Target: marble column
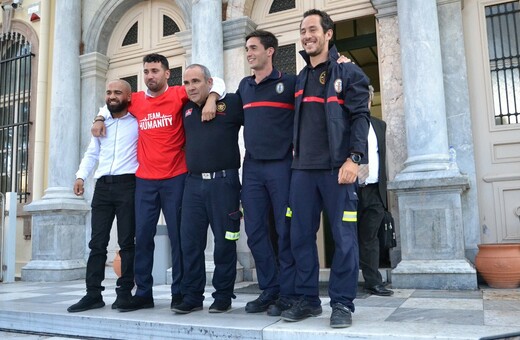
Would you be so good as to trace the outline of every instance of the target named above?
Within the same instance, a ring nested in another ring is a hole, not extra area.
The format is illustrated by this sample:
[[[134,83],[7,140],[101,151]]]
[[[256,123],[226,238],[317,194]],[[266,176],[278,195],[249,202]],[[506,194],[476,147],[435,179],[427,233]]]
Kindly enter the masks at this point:
[[[441,51],[437,2],[433,0],[412,1],[397,0],[404,101],[407,158],[404,164],[404,168],[389,184],[389,189],[395,193],[398,201],[402,260],[392,272],[392,285],[396,288],[454,289],[477,289],[476,271],[465,257],[464,246],[464,225],[462,217],[462,195],[469,186],[468,176],[461,174],[456,164],[450,166],[448,152],[448,132],[446,122],[446,101],[443,79],[443,62]]]
[[[109,58],[103,54],[95,52],[84,54],[79,57],[81,76],[81,111],[79,129],[80,153],[79,158],[81,159],[91,140],[91,134],[90,130],[93,118],[97,115],[99,108],[105,105],[104,98],[107,80],[106,76],[109,66]],[[85,183],[85,190],[84,197],[90,200],[93,194],[95,182],[88,179]]]
[[[397,7],[396,0],[370,0],[377,11],[376,18],[376,31],[378,39],[378,53],[380,80],[381,103],[383,120],[387,123],[386,142],[388,178],[393,179],[397,173],[401,170],[406,159],[406,146],[405,123],[401,61],[401,54],[399,36],[399,28],[397,16]],[[389,209],[394,215],[398,227],[399,225],[397,206],[393,193],[389,192]],[[392,267],[400,261],[400,245],[389,252]],[[400,232],[397,233],[398,245],[400,244]]]
[[[212,75],[222,78],[224,77],[223,39],[222,18],[222,1],[218,0],[194,0],[192,7],[192,63],[197,63],[202,64],[208,67]]]
[[[462,12],[463,0],[438,0],[438,7],[441,48],[444,76],[444,85],[446,101],[446,114],[448,126],[448,142],[457,150],[457,163],[460,171],[468,176],[469,182],[469,189],[462,195],[462,209],[464,225],[465,252],[468,259],[473,262],[478,249],[477,245],[480,241],[480,229],[476,171],[469,97],[468,76],[466,65],[466,55],[463,30]]]
[[[397,0],[400,36],[406,125],[407,147],[408,155],[403,173],[442,170],[449,169],[448,145],[442,64],[436,0],[408,1]]]
[[[186,50],[186,60],[187,64],[198,63],[208,67],[212,75],[217,77],[224,78],[224,63],[223,40],[222,15],[222,2],[218,0],[194,0],[191,9],[191,31],[186,31],[177,33],[177,38]],[[205,250],[206,266],[206,280],[209,285],[211,282],[215,268],[215,264],[213,259],[214,245],[214,237],[210,228],[208,229],[207,238],[207,245]],[[237,281],[243,281],[243,272],[241,264],[237,263]],[[183,11],[187,12],[187,8]]]
[[[235,92],[242,78],[246,75],[250,74],[250,68],[247,62],[244,52],[245,40],[245,36],[255,30],[257,25],[248,17],[243,16],[237,18],[229,19],[223,22],[224,52],[224,56],[226,61],[225,78],[226,85],[228,92]],[[247,244],[247,237],[242,218],[240,230],[240,238],[237,242],[237,259],[239,263],[243,268],[243,276],[245,281],[256,281],[254,258]],[[245,155],[245,149],[242,132],[239,135],[239,143],[241,155]]]
[[[22,270],[22,279],[29,281],[60,281],[78,279],[85,277],[86,216],[90,208],[84,199],[73,194],[72,187],[79,162],[80,93],[80,75],[79,52],[81,37],[81,3],[76,1],[56,0],[55,11],[55,20],[50,119],[49,162],[47,188],[42,198],[27,205],[24,209],[32,214],[33,237],[32,242],[32,259]]]

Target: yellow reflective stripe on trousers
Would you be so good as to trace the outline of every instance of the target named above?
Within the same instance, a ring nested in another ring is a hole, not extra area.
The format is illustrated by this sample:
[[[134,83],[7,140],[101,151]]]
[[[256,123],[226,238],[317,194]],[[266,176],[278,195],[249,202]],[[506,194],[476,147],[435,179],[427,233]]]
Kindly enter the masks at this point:
[[[240,232],[236,232],[226,231],[225,238],[225,239],[229,240],[234,241],[238,240],[240,236]]]
[[[286,213],[286,217],[292,218],[292,211],[290,207],[287,207]]]
[[[347,222],[357,222],[357,211],[344,211],[343,216],[343,217],[342,221]]]

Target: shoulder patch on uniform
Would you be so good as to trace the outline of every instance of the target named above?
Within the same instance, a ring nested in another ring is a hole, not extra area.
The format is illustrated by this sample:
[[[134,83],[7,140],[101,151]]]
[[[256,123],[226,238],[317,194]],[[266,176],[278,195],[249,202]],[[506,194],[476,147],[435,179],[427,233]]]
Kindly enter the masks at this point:
[[[282,82],[280,82],[276,84],[276,91],[279,95],[280,94],[284,92],[284,86]]]
[[[186,110],[185,113],[185,117],[187,117],[191,115],[193,110],[194,109],[190,108]]]
[[[340,93],[342,90],[342,80],[340,79],[336,79],[334,82],[334,88],[337,93]]]
[[[217,105],[217,109],[216,107],[217,112],[224,112],[226,108],[226,104],[223,102],[218,102]]]
[[[327,73],[328,72],[324,71],[320,74],[319,81],[322,85],[324,85],[326,81],[326,77]]]

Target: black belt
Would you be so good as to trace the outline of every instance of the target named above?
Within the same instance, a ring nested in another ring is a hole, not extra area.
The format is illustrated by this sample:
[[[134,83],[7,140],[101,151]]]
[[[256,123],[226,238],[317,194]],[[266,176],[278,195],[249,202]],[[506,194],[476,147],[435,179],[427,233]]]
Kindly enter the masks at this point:
[[[219,170],[221,171],[202,173],[196,173],[190,172],[190,176],[196,177],[197,178],[206,179],[225,178],[226,176],[226,170]]]
[[[379,184],[377,183],[362,183],[364,184],[360,184],[359,187],[362,188],[369,186],[376,186]]]
[[[135,181],[135,175],[133,174],[125,174],[121,175],[106,175],[99,178],[98,181],[108,184],[115,183],[121,183]]]

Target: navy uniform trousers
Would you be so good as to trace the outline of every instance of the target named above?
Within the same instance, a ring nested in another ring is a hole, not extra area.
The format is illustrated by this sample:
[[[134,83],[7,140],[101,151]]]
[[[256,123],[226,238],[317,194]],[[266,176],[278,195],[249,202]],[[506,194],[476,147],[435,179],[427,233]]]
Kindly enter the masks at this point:
[[[239,236],[241,213],[239,209],[240,185],[238,169],[232,169],[213,173],[209,179],[205,179],[199,174],[190,173],[186,180],[182,205],[181,233],[183,260],[185,271],[182,280],[182,287],[183,301],[191,305],[202,306],[206,281],[205,264],[205,251],[207,240],[208,224],[210,225],[214,236],[214,251],[213,255],[215,267],[212,283],[215,291],[212,295],[215,300],[231,301],[235,296],[233,292],[236,278],[236,265],[237,261],[236,242]]]
[[[107,248],[110,237],[110,232],[115,215],[117,218],[117,234],[121,260],[121,274],[116,283],[116,291],[118,295],[129,296],[134,286],[134,254],[135,216],[134,212],[135,176],[133,175],[103,176],[96,181],[94,194],[92,199],[91,238],[89,244],[90,252],[87,263],[86,278],[87,295],[98,296],[104,289],[102,282],[105,277],[105,265],[107,258]]]
[[[186,173],[169,179],[159,180],[148,180],[137,178],[136,183],[135,205],[136,211],[136,232],[135,265],[134,269],[137,288],[135,295],[143,297],[153,297],[152,289],[153,285],[152,269],[153,265],[153,258],[155,247],[154,238],[156,234],[158,220],[162,209],[166,221],[171,248],[172,266],[172,278],[171,291],[172,295],[179,295],[182,275],[182,262],[180,242],[180,213]]]
[[[290,205],[292,210],[291,233],[291,246],[296,265],[295,293],[316,306],[320,304],[319,293],[319,265],[316,238],[316,234],[320,225],[320,216],[323,208],[329,217],[335,250],[330,273],[329,286],[329,293],[331,304],[340,302],[354,311],[353,301],[356,296],[359,271],[357,233],[357,183],[345,185],[338,184],[338,170],[298,170],[294,169],[292,173],[290,200]]]
[[[288,153],[286,158],[279,160],[253,160],[247,153],[244,159],[243,172],[243,183],[241,196],[244,213],[245,228],[248,238],[247,242],[254,258],[258,276],[259,288],[273,296],[280,294],[287,297],[294,295],[294,261],[290,247],[290,218],[287,214],[291,173],[292,154]],[[278,261],[269,234],[269,212],[272,204],[273,209],[275,226],[278,237]]]

